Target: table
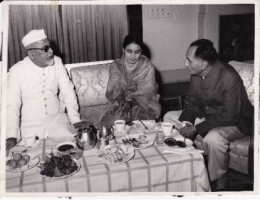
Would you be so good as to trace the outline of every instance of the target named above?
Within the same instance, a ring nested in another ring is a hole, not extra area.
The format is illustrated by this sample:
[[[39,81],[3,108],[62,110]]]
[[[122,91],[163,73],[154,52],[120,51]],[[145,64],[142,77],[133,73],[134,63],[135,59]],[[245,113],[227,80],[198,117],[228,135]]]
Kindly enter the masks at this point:
[[[131,160],[123,164],[115,165],[107,165],[97,161],[97,150],[96,148],[83,152],[83,156],[79,161],[81,164],[81,169],[74,175],[65,179],[53,180],[47,179],[38,174],[35,167],[29,170],[19,173],[14,173],[6,172],[6,193],[14,193],[61,192],[79,193],[88,192],[210,192],[210,186],[207,171],[205,167],[202,154],[187,154],[183,155],[173,154],[162,154],[163,150],[170,149],[167,145],[158,145],[156,144],[146,149],[135,151],[135,157]],[[48,154],[55,145],[50,139],[43,139],[40,146],[32,151],[27,151],[43,158]],[[119,139],[110,142],[110,144],[115,142],[117,143]]]

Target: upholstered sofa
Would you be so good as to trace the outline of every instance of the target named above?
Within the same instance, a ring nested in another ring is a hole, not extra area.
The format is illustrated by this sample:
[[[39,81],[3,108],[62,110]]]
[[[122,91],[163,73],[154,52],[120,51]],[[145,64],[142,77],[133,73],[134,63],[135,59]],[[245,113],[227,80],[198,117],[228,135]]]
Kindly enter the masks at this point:
[[[98,127],[99,125],[99,118],[104,110],[109,104],[109,102],[106,97],[105,94],[109,77],[109,71],[112,61],[112,60],[108,61],[102,61],[85,63],[73,64],[69,64],[65,65],[68,71],[75,88],[80,108],[81,119],[91,122]]]
[[[72,81],[75,86],[76,91],[80,108],[81,119],[92,122],[95,126],[99,126],[98,120],[103,111],[108,105],[109,103],[105,96],[105,93],[109,76],[109,71],[112,61],[105,61],[88,63],[70,64],[65,65],[70,75]],[[253,168],[253,147],[254,135],[252,132],[252,136],[246,136],[241,139],[235,141],[230,144],[230,148],[229,153],[230,157],[229,168],[242,174],[252,176]],[[234,61],[231,61],[229,64],[233,66],[238,72],[242,78],[248,94],[250,100],[254,105],[254,86],[253,82],[254,78],[254,64],[243,63]],[[197,146],[201,145],[201,141],[199,140],[195,141],[195,143]]]

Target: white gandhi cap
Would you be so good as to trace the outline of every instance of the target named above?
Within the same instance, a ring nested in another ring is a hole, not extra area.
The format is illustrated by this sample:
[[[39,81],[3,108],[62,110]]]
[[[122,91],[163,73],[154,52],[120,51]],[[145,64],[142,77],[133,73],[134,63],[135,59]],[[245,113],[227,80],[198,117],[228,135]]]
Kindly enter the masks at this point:
[[[42,30],[31,30],[28,34],[23,37],[22,42],[25,48],[30,44],[32,44],[33,43],[47,38],[46,33],[45,35],[44,29],[40,29]]]

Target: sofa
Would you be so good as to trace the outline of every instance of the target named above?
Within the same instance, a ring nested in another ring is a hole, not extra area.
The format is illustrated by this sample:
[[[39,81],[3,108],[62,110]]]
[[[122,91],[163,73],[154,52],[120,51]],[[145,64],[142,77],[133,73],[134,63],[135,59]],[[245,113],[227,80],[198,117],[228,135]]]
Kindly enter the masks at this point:
[[[108,61],[103,61],[84,63],[74,64],[70,64],[64,65],[67,69],[73,83],[75,87],[76,94],[78,99],[80,110],[81,119],[89,122],[93,123],[94,126],[99,127],[99,118],[104,110],[110,104],[105,95],[105,93],[109,77],[109,71],[111,64],[114,61],[110,60]]]
[[[99,127],[98,121],[100,116],[105,108],[109,105],[109,103],[105,96],[105,93],[109,76],[109,71],[112,60],[108,61],[102,61],[86,63],[70,64],[64,65],[67,69],[75,88],[80,108],[81,119],[86,121],[91,122],[97,127]],[[229,169],[249,177],[253,177],[253,165],[254,133],[250,136],[246,136],[240,139],[235,141],[230,144],[229,154],[230,156]],[[244,63],[233,61],[232,60],[229,64],[233,66],[238,72],[242,78],[248,94],[249,98],[254,106],[254,64]],[[201,139],[195,141],[195,145],[199,147],[201,144],[202,137]]]

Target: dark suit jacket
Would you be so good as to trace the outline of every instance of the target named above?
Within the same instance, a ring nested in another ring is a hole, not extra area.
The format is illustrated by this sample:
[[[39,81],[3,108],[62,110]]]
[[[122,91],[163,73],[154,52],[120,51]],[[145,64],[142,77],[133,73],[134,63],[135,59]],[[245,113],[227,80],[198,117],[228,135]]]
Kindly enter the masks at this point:
[[[208,131],[215,127],[228,126],[237,126],[242,133],[249,135],[251,135],[254,117],[254,108],[248,98],[242,79],[234,68],[228,64],[217,61],[210,72],[203,78],[199,76],[191,76],[191,82],[190,91],[187,98],[186,106],[179,119],[181,121],[188,121],[194,124],[195,119],[205,117],[206,120],[196,126],[198,133],[203,137],[207,136]]]

